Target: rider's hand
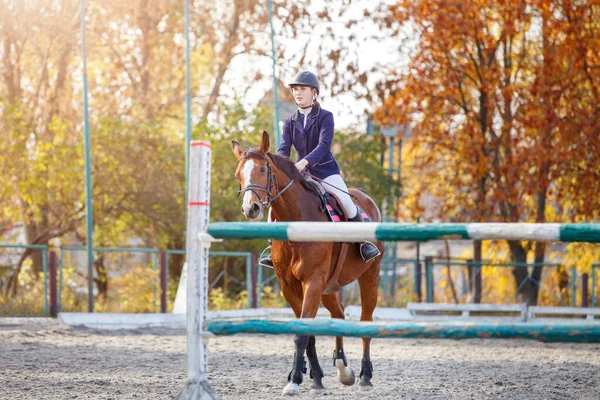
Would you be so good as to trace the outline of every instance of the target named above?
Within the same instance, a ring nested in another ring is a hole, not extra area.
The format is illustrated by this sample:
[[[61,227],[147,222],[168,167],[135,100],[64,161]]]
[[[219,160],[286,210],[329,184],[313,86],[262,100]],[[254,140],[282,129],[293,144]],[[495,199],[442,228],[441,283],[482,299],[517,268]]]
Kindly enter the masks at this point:
[[[307,160],[303,159],[301,160],[295,164],[295,165],[298,170],[298,171],[302,172],[308,165],[309,164]]]

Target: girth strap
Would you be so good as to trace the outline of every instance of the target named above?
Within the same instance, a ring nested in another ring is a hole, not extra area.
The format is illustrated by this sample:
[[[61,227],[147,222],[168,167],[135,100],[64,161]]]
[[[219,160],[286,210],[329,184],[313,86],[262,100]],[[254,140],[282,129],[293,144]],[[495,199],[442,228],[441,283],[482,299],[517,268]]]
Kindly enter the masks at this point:
[[[335,266],[326,284],[324,289],[323,294],[330,294],[337,293],[342,288],[338,281],[339,276],[346,259],[349,247],[349,243],[342,243],[340,249],[337,261]]]

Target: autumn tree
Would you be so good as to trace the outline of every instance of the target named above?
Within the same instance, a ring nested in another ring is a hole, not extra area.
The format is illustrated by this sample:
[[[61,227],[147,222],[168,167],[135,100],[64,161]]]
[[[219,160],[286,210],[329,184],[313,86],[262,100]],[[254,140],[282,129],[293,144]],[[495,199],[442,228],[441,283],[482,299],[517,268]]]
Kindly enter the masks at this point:
[[[1,146],[0,168],[3,172],[1,187],[4,191],[3,198],[7,200],[3,205],[3,209],[23,222],[28,244],[46,244],[50,238],[63,235],[74,230],[82,219],[81,191],[70,185],[74,176],[80,172],[80,167],[71,161],[78,158],[77,150],[78,140],[71,135],[79,119],[76,104],[70,100],[74,97],[73,76],[78,25],[76,2],[65,2],[61,3],[40,1],[26,2],[3,0],[0,4],[1,73],[4,81],[0,86],[0,126],[4,134]],[[26,251],[21,258],[32,256],[34,263],[34,271],[41,271],[41,253]],[[9,283],[9,289],[16,290],[17,280],[14,274]]]
[[[95,245],[118,246],[134,242],[147,247],[184,248],[185,213],[184,128],[185,68],[184,3],[173,0],[138,0],[131,2],[88,1],[86,11],[92,167]],[[85,242],[85,209],[83,159],[80,2],[73,0],[36,0],[28,2],[0,0],[0,69],[3,79],[0,83],[0,126],[6,134],[0,145],[0,193],[1,207],[0,234],[15,222],[24,221],[28,244],[47,244],[53,237],[69,244]],[[209,132],[203,130],[209,120],[215,131],[227,131],[229,122],[244,125],[252,116],[236,119],[226,115],[235,104],[231,92],[241,95],[263,78],[262,67],[249,63],[240,68],[240,60],[263,60],[270,66],[270,45],[267,1],[218,0],[211,2],[190,2],[190,20],[192,99],[195,138],[206,138]],[[307,58],[286,51],[280,40],[314,32],[316,25],[344,13],[328,3],[315,6],[312,1],[274,1],[275,20],[279,39],[276,51],[283,74],[310,63]],[[240,75],[245,77],[243,86],[230,87]],[[326,65],[340,65],[340,57],[331,57]],[[97,275],[106,274],[101,262],[96,262]],[[41,271],[41,258],[34,260],[35,271]],[[258,119],[262,129],[271,126],[271,122]],[[12,276],[12,288],[16,289],[18,270]],[[180,266],[170,271],[171,276],[178,276]],[[332,49],[326,48],[322,54],[331,54]]]
[[[582,220],[575,216],[553,212],[565,198],[583,199],[589,196],[597,200],[598,181],[576,193],[564,182],[567,176],[574,182],[590,181],[598,169],[588,162],[597,158],[600,135],[590,135],[589,121],[578,110],[584,103],[587,112],[593,109],[594,88],[598,81],[585,66],[596,63],[589,48],[583,51],[571,41],[586,27],[584,36],[595,37],[598,33],[592,21],[596,8],[589,6],[586,11],[568,2],[499,2],[476,0],[470,1],[401,1],[391,7],[382,22],[400,35],[408,29],[419,38],[407,70],[395,79],[393,89],[385,93],[384,105],[377,114],[383,123],[409,123],[412,128],[411,146],[414,154],[410,165],[403,168],[416,176],[406,183],[406,202],[418,213],[419,195],[432,195],[440,203],[436,217],[445,220],[514,222],[533,221]],[[535,304],[542,268],[534,268],[530,275],[524,268],[514,268],[513,275],[524,301]],[[533,250],[535,262],[544,262],[545,244],[508,241],[511,257],[514,262],[526,262],[528,253]],[[577,214],[593,218],[593,209],[581,203]],[[584,146],[594,151],[583,154],[580,148]],[[594,40],[584,40],[586,46],[594,46]],[[583,103],[579,95],[588,92]],[[574,120],[574,114],[583,118]]]

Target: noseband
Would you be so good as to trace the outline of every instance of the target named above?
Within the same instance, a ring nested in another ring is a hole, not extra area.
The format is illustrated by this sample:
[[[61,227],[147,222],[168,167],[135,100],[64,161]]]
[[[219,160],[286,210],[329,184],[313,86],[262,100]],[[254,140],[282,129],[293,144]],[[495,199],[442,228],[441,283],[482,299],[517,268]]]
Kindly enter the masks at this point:
[[[294,182],[293,178],[280,192],[276,176],[272,170],[271,164],[266,156],[262,156],[258,154],[254,154],[250,157],[246,152],[243,157],[239,159],[238,163],[246,159],[259,157],[265,160],[267,165],[267,171],[268,175],[267,182],[267,187],[254,184],[250,184],[242,188],[238,191],[238,197],[248,191],[249,191],[256,195],[260,202],[265,207],[267,207],[289,188]],[[257,191],[262,191],[266,193],[266,201],[263,201]],[[276,194],[272,196],[273,186],[275,189]]]

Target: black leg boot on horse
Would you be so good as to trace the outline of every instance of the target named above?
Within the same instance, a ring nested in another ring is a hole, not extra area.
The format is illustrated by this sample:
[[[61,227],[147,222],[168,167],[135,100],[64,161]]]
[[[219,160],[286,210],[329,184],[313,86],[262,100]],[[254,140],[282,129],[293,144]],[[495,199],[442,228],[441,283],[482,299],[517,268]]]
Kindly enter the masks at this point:
[[[303,381],[303,376],[306,372],[306,361],[303,354],[306,352],[309,341],[309,335],[296,335],[294,341],[296,346],[296,350],[294,356],[293,366],[288,376],[288,383],[283,391],[283,395],[297,395],[299,392],[299,386]]]
[[[310,377],[313,381],[311,388],[311,395],[317,395],[324,394],[326,390],[322,383],[322,379],[324,374],[319,364],[315,345],[316,341],[314,335],[310,335],[307,350],[307,356],[310,368]]]
[[[361,366],[361,370],[359,376],[360,381],[359,384],[363,390],[369,390],[372,386],[371,380],[373,376],[373,367],[371,361],[363,358]]]
[[[378,248],[372,242],[368,241],[363,241],[365,242],[360,243],[360,252],[361,256],[365,262],[369,262],[381,254]],[[347,220],[350,222],[364,222],[360,210],[358,210],[356,216]]]

